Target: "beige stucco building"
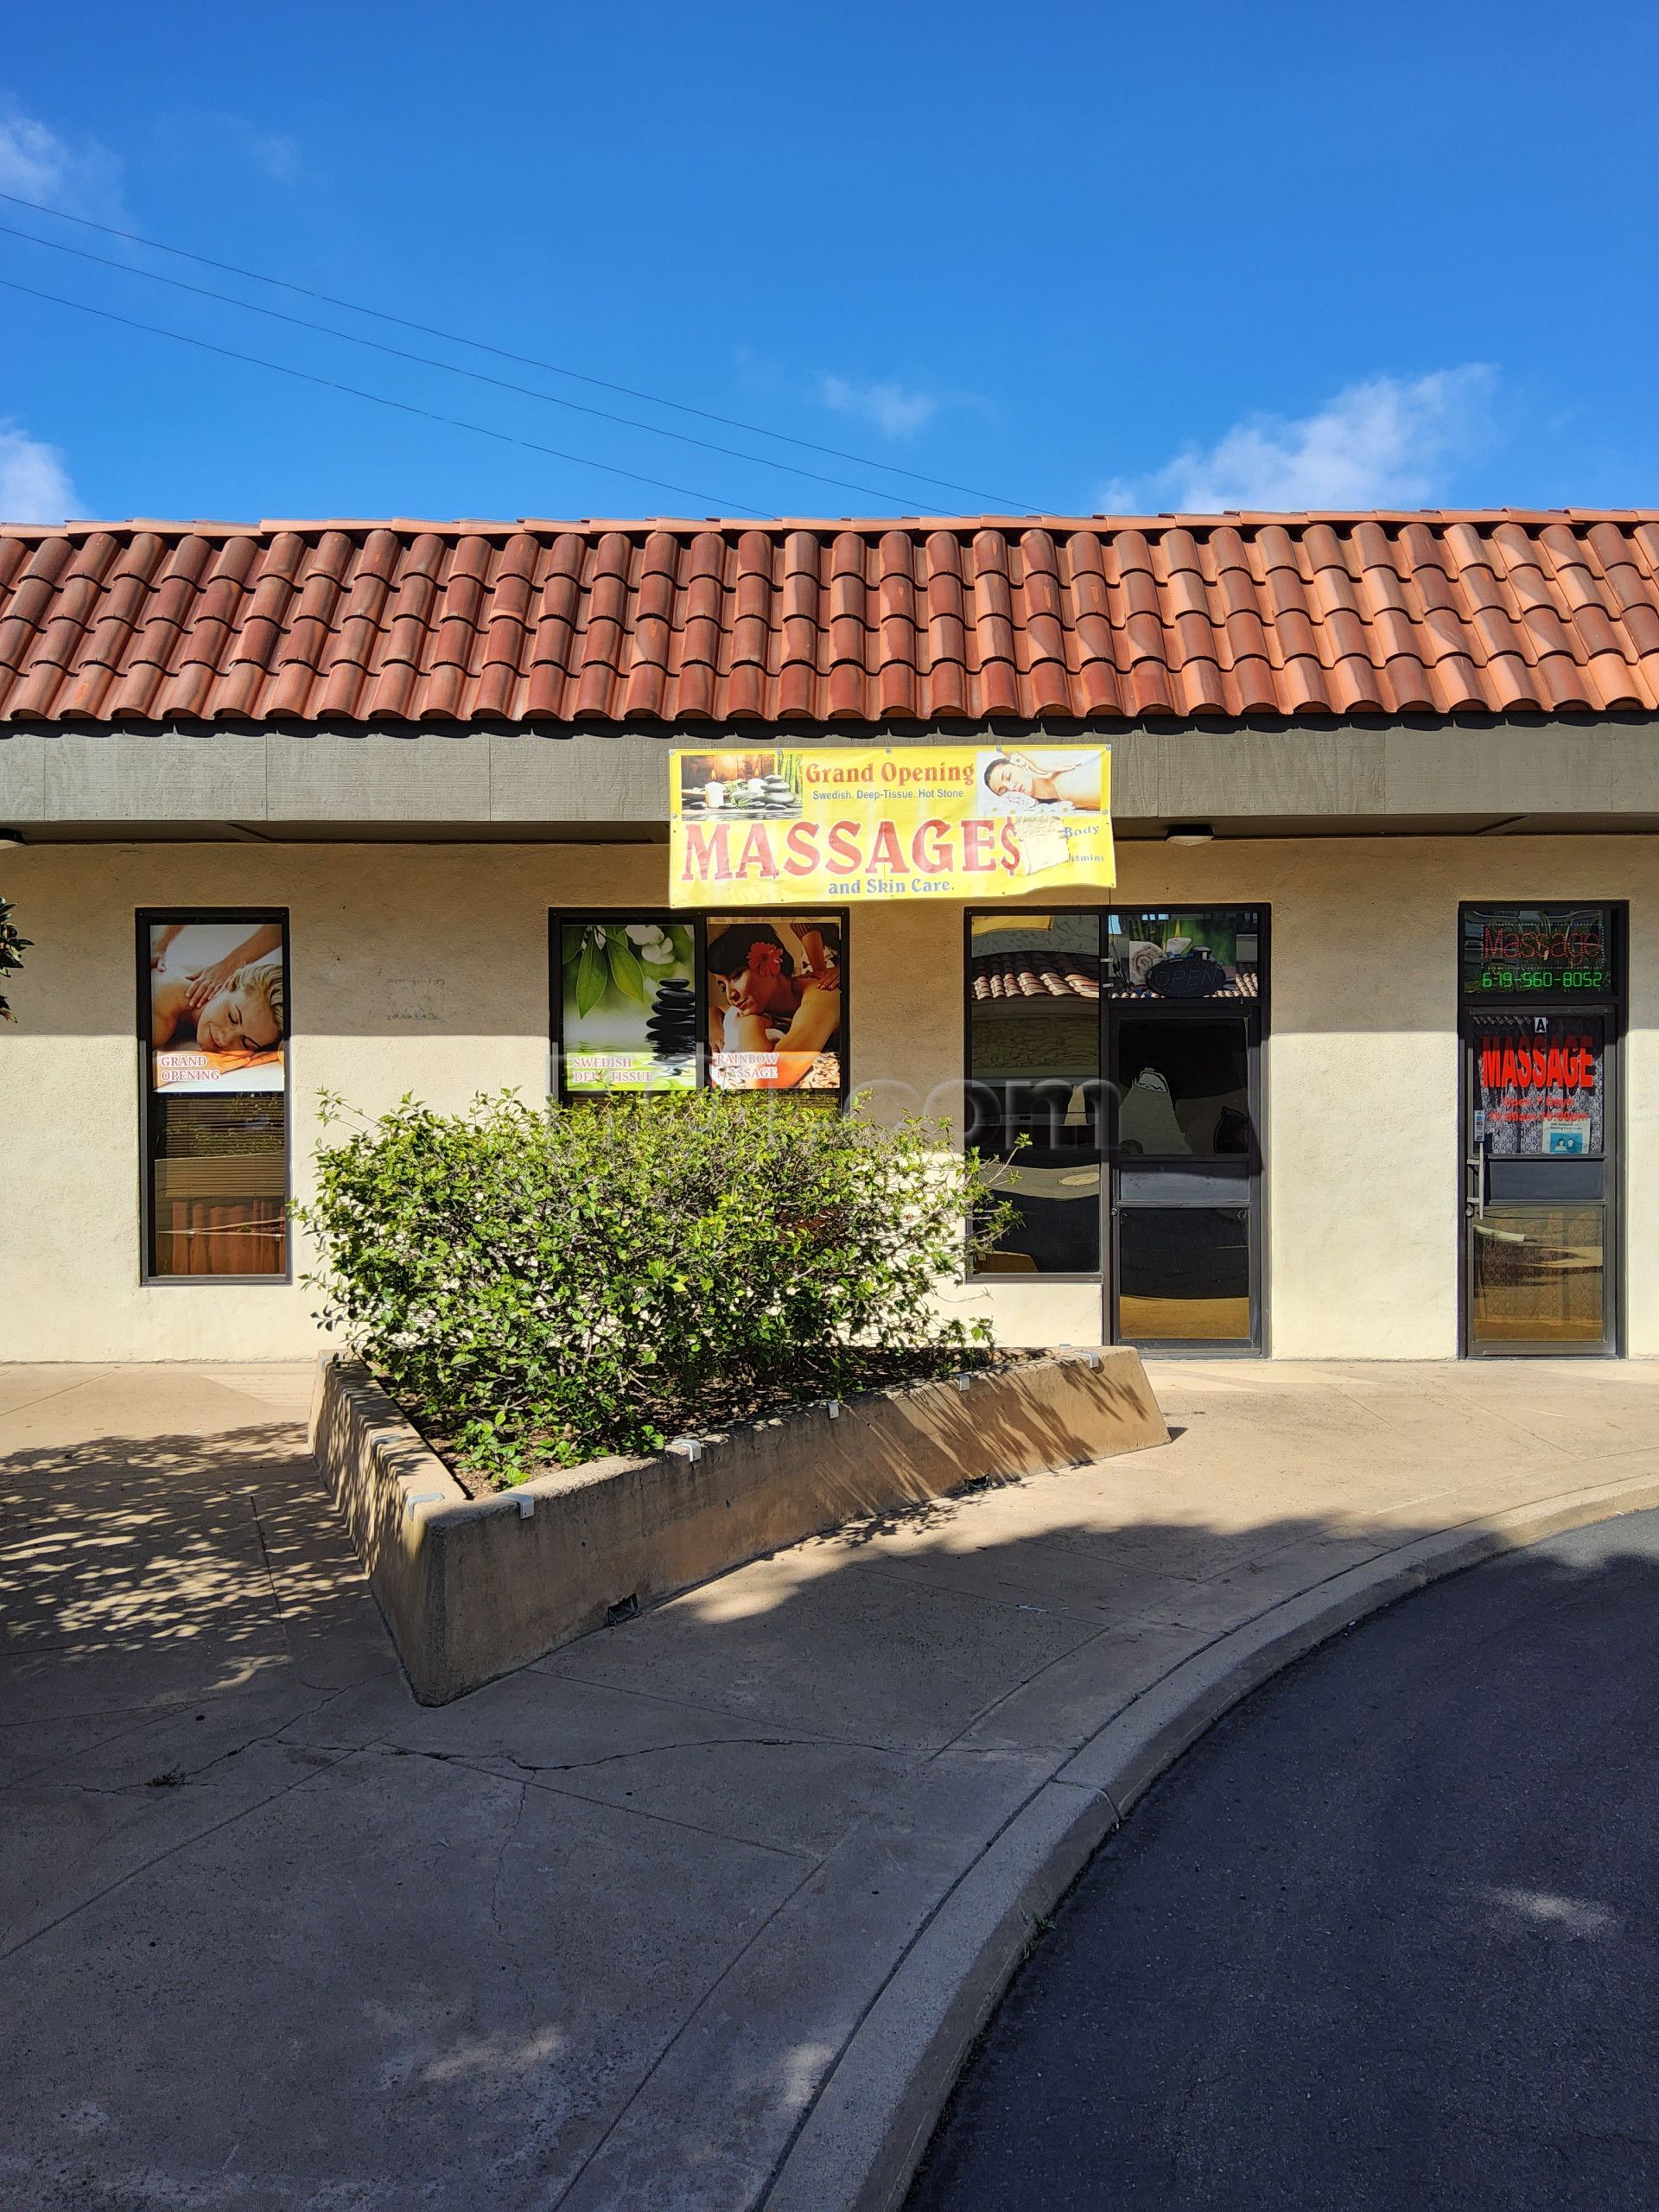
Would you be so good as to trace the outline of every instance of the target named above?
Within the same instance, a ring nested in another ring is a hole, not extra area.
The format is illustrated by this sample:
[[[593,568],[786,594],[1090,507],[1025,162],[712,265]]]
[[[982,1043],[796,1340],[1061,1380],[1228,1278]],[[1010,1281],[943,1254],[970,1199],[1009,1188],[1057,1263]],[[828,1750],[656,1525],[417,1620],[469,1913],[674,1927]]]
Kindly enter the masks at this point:
[[[557,950],[597,915],[649,931],[671,916],[666,823],[671,747],[980,744],[1004,753],[1110,746],[1118,877],[1113,888],[979,902],[849,900],[834,914],[840,1085],[860,1111],[930,1110],[991,1151],[1023,1132],[1029,1180],[1006,1261],[957,1290],[1013,1342],[1136,1340],[1295,1357],[1443,1358],[1492,1351],[1659,1356],[1659,759],[1653,694],[1655,534],[1643,519],[1484,517],[1159,524],[504,527],[15,532],[1,613],[13,669],[0,717],[0,886],[31,944],[0,1039],[0,1334],[12,1359],[257,1359],[302,1355],[318,1343],[304,1235],[283,1230],[282,1194],[306,1195],[323,1090],[372,1112],[409,1091],[444,1108],[506,1085],[544,1093],[573,1038]],[[720,1045],[715,930],[695,932],[684,982]],[[241,984],[192,1008],[190,976],[234,960]],[[808,537],[823,556],[811,610],[799,583]],[[766,924],[766,902],[734,898],[731,918]],[[1153,639],[1166,697],[1147,703]]]

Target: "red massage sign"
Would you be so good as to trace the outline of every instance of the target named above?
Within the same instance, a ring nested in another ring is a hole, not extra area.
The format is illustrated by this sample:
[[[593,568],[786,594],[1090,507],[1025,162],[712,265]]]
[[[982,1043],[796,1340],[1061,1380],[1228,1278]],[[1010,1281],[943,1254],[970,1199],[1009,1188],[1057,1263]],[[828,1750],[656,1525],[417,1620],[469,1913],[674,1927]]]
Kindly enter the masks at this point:
[[[1488,1154],[1493,1157],[1600,1155],[1603,1150],[1603,1022],[1595,1015],[1514,1014],[1478,1016],[1474,1027],[1476,1106]]]

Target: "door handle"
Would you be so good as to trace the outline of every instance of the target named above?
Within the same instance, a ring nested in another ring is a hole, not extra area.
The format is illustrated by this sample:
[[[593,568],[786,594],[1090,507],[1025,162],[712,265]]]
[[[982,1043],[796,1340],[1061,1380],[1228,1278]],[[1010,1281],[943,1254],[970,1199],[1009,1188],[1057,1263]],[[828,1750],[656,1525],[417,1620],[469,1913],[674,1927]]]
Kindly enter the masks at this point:
[[[1484,1219],[1487,1193],[1487,1152],[1483,1142],[1465,1158],[1465,1170],[1472,1179],[1465,1190],[1465,1213],[1471,1218]]]

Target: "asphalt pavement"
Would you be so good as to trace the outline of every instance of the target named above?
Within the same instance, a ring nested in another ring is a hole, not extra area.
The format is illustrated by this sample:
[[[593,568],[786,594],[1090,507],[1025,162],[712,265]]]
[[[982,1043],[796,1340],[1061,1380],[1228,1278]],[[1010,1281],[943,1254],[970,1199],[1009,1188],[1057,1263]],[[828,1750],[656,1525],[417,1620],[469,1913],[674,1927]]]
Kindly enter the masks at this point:
[[[1234,1709],[1149,1795],[1092,1862],[1037,1944],[966,2069],[909,2199],[909,2212],[1406,2212],[1415,2207],[1613,2211],[1659,2205],[1659,1514],[1648,1511],[1560,1536],[1433,1587],[1347,1632]]]

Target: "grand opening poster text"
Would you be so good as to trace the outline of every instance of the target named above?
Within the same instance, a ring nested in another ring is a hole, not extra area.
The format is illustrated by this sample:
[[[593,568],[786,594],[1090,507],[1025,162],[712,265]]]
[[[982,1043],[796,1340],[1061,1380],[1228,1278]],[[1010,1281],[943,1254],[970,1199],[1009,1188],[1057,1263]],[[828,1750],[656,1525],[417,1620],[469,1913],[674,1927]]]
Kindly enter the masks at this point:
[[[735,893],[761,906],[900,898],[979,899],[1072,887],[1110,887],[1116,875],[1109,811],[1109,752],[1103,746],[869,746],[743,750],[677,749],[671,759],[671,902],[677,907],[728,906]]]

